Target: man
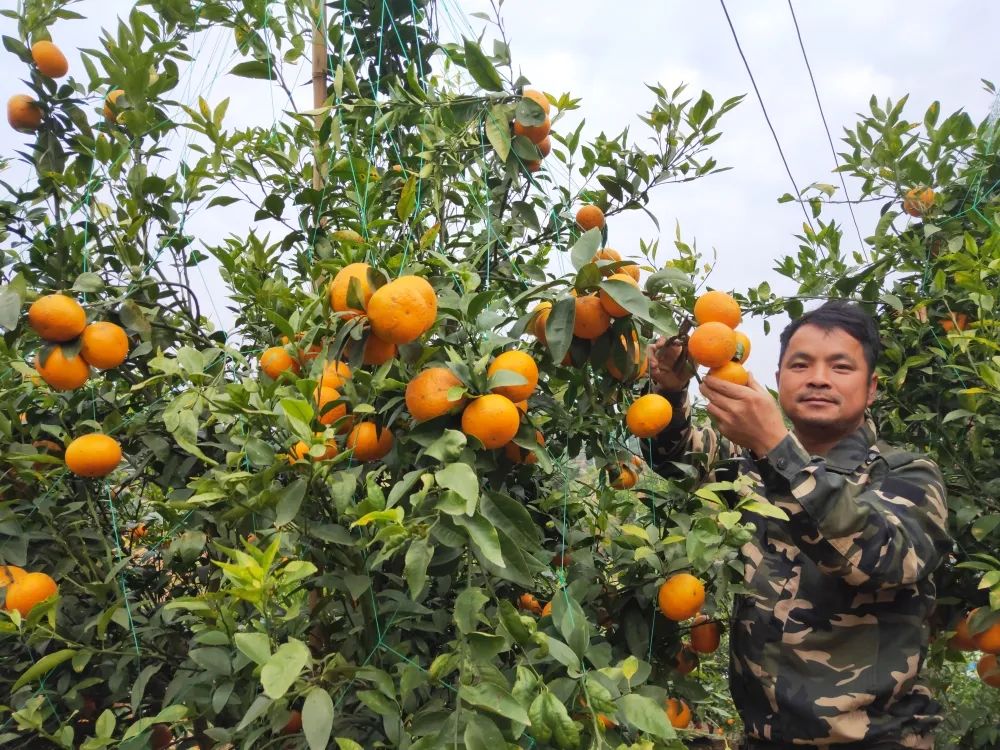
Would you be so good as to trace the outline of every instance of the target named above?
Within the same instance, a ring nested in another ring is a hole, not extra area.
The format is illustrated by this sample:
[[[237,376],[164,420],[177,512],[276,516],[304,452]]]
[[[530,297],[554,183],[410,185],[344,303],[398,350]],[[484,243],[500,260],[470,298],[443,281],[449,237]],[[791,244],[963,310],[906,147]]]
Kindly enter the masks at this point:
[[[790,517],[788,521],[747,514],[756,526],[754,538],[742,548],[748,594],[736,597],[731,626],[730,680],[732,694],[747,730],[747,750],[820,747],[835,750],[933,748],[932,729],[940,722],[939,707],[918,677],[925,656],[935,591],[931,576],[949,546],[945,495],[940,472],[930,459],[876,442],[875,427],[865,416],[877,393],[878,326],[858,305],[834,300],[792,322],[782,333],[777,378],[780,406],[752,377],[748,387],[706,376],[700,389],[718,431],[691,427],[686,378],[674,372],[681,345],[659,341],[651,347],[650,376],[674,407],[675,419],[656,439],[654,455],[657,471],[667,476],[688,451],[706,454],[718,481],[749,473],[759,494]],[[789,433],[782,417],[782,409],[794,427]]]

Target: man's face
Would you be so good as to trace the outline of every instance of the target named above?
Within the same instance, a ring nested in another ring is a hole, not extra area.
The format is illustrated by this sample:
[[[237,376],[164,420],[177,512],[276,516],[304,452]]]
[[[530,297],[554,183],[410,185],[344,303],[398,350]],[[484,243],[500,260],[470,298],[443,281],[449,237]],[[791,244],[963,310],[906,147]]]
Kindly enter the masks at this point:
[[[877,378],[873,372],[870,376],[861,343],[841,328],[826,330],[806,323],[797,330],[790,340],[776,376],[781,407],[798,431],[828,431],[832,437],[842,436],[854,431],[862,423],[865,409],[874,402]]]

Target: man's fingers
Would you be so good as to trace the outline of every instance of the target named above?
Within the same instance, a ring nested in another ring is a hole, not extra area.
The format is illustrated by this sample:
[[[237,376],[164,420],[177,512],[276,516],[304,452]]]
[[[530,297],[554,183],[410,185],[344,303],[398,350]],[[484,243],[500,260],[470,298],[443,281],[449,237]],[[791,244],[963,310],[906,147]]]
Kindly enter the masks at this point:
[[[714,391],[729,398],[736,399],[743,399],[747,398],[749,394],[746,386],[742,386],[714,376],[706,375],[701,382],[708,385]]]

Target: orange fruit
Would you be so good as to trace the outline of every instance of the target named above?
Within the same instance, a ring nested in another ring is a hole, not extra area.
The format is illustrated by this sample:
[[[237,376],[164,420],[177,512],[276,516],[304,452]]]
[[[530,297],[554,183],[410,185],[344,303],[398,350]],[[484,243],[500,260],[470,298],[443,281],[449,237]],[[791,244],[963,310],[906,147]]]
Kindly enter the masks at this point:
[[[730,295],[722,291],[712,290],[701,295],[695,302],[693,311],[696,322],[700,325],[709,322],[720,322],[731,328],[735,328],[741,323],[741,310],[735,299]]]
[[[172,732],[167,724],[159,723],[152,726],[150,735],[149,746],[151,750],[166,750],[173,744],[174,738]]]
[[[407,408],[414,420],[420,422],[436,418],[460,408],[467,402],[467,398],[462,396],[455,400],[449,400],[448,392],[451,387],[463,387],[462,381],[447,367],[438,366],[426,369],[410,380],[405,391],[405,401]]]
[[[301,368],[298,363],[283,347],[277,346],[273,346],[265,350],[260,357],[260,369],[269,377],[276,380],[280,377],[283,372],[290,371],[297,375]]]
[[[575,306],[575,316],[573,334],[581,338],[592,340],[597,338],[609,329],[611,322],[611,318],[596,295],[587,295],[576,299]]]
[[[26,575],[26,571],[17,565],[0,565],[0,589],[5,587]]]
[[[618,251],[608,246],[597,251],[590,262],[597,263],[598,261],[619,262],[623,259]],[[599,267],[603,275],[608,276],[623,272],[619,269],[613,270],[599,264]]]
[[[921,217],[933,207],[935,200],[935,192],[929,187],[921,187],[910,188],[905,194],[903,202],[903,211],[913,217]]]
[[[394,435],[388,427],[378,428],[373,422],[362,422],[352,429],[347,438],[346,447],[352,450],[354,459],[359,462],[366,462],[381,459],[389,453],[394,443]]]
[[[31,56],[40,73],[49,78],[60,78],[66,75],[69,67],[67,59],[58,47],[50,41],[42,40],[33,44],[31,48]]]
[[[610,483],[611,487],[617,490],[625,490],[633,488],[638,480],[638,474],[630,467],[623,463],[618,464],[618,474]]]
[[[305,442],[300,440],[293,445],[290,451],[289,458],[289,463],[295,463],[295,461],[308,457],[311,446]],[[338,455],[339,451],[336,442],[332,440],[325,441],[326,450],[320,457],[312,457],[313,462],[333,459]],[[323,433],[315,433],[316,437],[322,437]]]
[[[964,331],[967,327],[968,323],[968,316],[963,313],[953,313],[947,318],[943,318],[939,321],[942,328],[946,333],[954,330]]]
[[[712,368],[708,371],[708,375],[719,378],[728,382],[743,386],[747,386],[749,381],[749,374],[745,368],[737,362],[730,361],[721,366]]]
[[[512,401],[506,397],[498,394],[488,394],[475,399],[464,410],[462,416],[462,430],[466,435],[477,438],[487,449],[496,449],[511,441],[518,431],[520,420],[520,413]]]
[[[545,604],[540,613],[542,617],[551,617],[553,605],[551,601],[550,601]]]
[[[7,116],[10,126],[14,129],[21,132],[34,132],[40,128],[43,120],[43,111],[36,100],[26,94],[16,94],[9,98],[7,105]]]
[[[504,447],[504,455],[513,463],[535,464],[539,460],[533,450],[525,450],[511,440]],[[545,441],[542,432],[536,430],[536,442],[540,445],[544,445]]]
[[[583,231],[587,231],[594,228],[603,228],[605,221],[605,217],[603,211],[597,206],[588,204],[581,207],[576,214],[576,222],[579,228]]]
[[[984,631],[973,635],[973,641],[978,649],[985,652],[995,654],[1000,654],[1000,621],[997,621]]]
[[[674,728],[681,729],[688,727],[692,718],[691,710],[686,703],[682,700],[674,698],[669,698],[666,707],[666,713],[669,721]]]
[[[324,425],[330,425],[347,414],[347,405],[343,403],[338,404],[327,410],[326,407],[341,398],[340,393],[335,389],[324,386],[319,386],[314,392],[314,398],[316,401],[316,411],[320,423]]]
[[[490,364],[486,373],[490,377],[501,371],[509,371],[521,375],[528,381],[524,384],[518,385],[494,386],[491,391],[506,397],[515,402],[525,401],[537,388],[539,373],[537,365],[532,357],[525,352],[518,350],[511,350],[500,353]]]
[[[662,431],[670,422],[672,417],[672,406],[666,398],[658,394],[651,393],[642,396],[634,401],[629,407],[626,413],[626,423],[631,433],[640,438],[650,438]]]
[[[534,143],[537,144],[548,136],[551,128],[550,118],[546,116],[543,122],[537,125],[525,125],[516,120],[513,122],[513,131],[514,135],[521,135],[526,137]]]
[[[649,363],[648,354],[639,342],[636,332],[633,329],[632,334],[633,343],[632,360],[635,365],[628,379],[635,379],[643,377],[647,373]],[[620,381],[626,380],[626,376],[624,372],[619,369],[615,362],[615,354],[613,353],[606,361],[605,365],[611,375],[616,379]],[[621,349],[625,351],[625,356],[628,357],[628,349],[624,336],[620,337]]]
[[[735,353],[732,361],[742,364],[746,362],[750,354],[751,348],[751,343],[749,337],[741,331],[734,331],[737,339],[737,352]]]
[[[540,170],[542,164],[540,160],[529,160],[524,162],[524,166],[529,173],[533,173]]]
[[[321,386],[337,389],[341,387],[346,381],[352,377],[352,372],[350,368],[346,363],[339,360],[333,360],[325,363],[324,368],[319,381]]]
[[[302,716],[300,710],[293,709],[290,714],[290,718],[286,724],[281,730],[280,734],[292,734],[301,731],[302,727]]]
[[[618,725],[615,722],[604,714],[598,712],[597,717],[598,722],[602,725],[605,730],[614,728]]]
[[[977,665],[977,672],[984,683],[993,687],[1000,688],[1000,664],[995,654],[987,654],[980,659]]]
[[[539,614],[543,611],[541,606],[536,597],[529,593],[522,593],[518,599],[517,605],[520,610],[533,612],[535,614]]]
[[[663,615],[669,619],[676,621],[685,620],[697,614],[704,603],[705,597],[704,587],[699,579],[688,573],[677,573],[668,578],[660,587],[658,593],[658,605]]]
[[[365,341],[363,352],[363,364],[376,366],[381,365],[393,358],[397,352],[396,344],[384,341],[374,334],[370,334]]]
[[[690,335],[688,341],[688,351],[691,356],[698,364],[708,367],[720,367],[733,359],[738,343],[734,330],[723,323],[717,322],[709,322],[699,325]]]
[[[547,301],[541,301],[532,309],[533,320],[531,324],[531,329],[534,334],[541,342],[546,343],[545,327],[553,306],[551,302]]]
[[[69,470],[78,476],[92,478],[103,477],[109,474],[118,466],[122,459],[121,446],[117,440],[107,435],[100,433],[91,433],[74,439],[68,445],[65,452],[65,462]]]
[[[42,379],[54,389],[64,391],[73,390],[85,384],[90,374],[89,364],[78,354],[67,358],[61,346],[54,346],[43,364],[41,351],[36,356],[34,366]]]
[[[116,103],[119,98],[126,93],[121,89],[113,89],[106,97],[103,109],[103,115],[106,121],[113,124],[117,119],[118,114],[119,114]]]
[[[528,410],[528,400],[521,400],[523,401],[516,402],[515,406],[521,413],[526,414]]]
[[[956,625],[955,635],[949,640],[949,646],[955,650],[968,651],[978,650],[975,641],[969,629],[969,621],[970,613],[962,617]]]
[[[437,299],[433,288],[426,279],[412,275],[398,277],[373,293],[368,303],[368,314],[373,333],[386,342],[398,344],[408,343],[418,338],[433,326],[437,313]]]
[[[718,648],[720,644],[721,632],[718,622],[712,620],[706,616],[699,616],[695,620],[690,633],[691,646],[694,651],[705,654],[714,653]]]
[[[336,312],[353,314],[343,317],[353,317],[364,312],[373,293],[368,277],[370,266],[366,263],[353,263],[346,266],[335,275],[329,287],[329,298],[332,309]],[[357,279],[360,288],[359,297],[363,305],[362,309],[350,306],[347,300],[351,279]]]
[[[17,610],[23,617],[27,615],[33,607],[55,594],[58,589],[56,582],[47,574],[40,572],[27,573],[8,585],[5,600],[5,609],[9,611]]]
[[[551,113],[551,104],[543,92],[532,89],[524,89],[522,94],[523,98],[529,99],[537,103],[543,110],[547,117]]]
[[[698,655],[688,643],[682,643],[675,659],[674,668],[683,676],[688,674],[698,667],[699,661]]]
[[[70,297],[56,293],[42,296],[32,303],[28,312],[28,322],[38,335],[47,341],[64,342],[75,338],[81,334],[86,326],[86,313],[77,301]]]
[[[90,365],[102,370],[110,369],[121,365],[126,359],[129,349],[129,343],[127,335],[123,328],[111,322],[97,322],[87,326],[82,333],[80,354]]]
[[[609,315],[613,317],[623,317],[631,313],[618,303],[602,288],[598,293],[598,297],[602,306]],[[628,283],[638,288],[638,282],[630,275],[623,273],[616,272],[609,277],[609,280],[616,280]]]
[[[536,144],[543,159],[551,152],[552,145],[551,136],[547,136],[540,141],[536,143]]]

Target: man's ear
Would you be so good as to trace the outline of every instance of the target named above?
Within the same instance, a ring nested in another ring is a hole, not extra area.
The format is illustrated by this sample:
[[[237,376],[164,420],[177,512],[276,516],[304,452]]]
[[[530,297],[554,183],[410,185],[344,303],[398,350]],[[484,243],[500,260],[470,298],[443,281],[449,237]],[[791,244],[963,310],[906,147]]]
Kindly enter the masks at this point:
[[[875,400],[878,383],[878,374],[873,372],[869,381],[868,388],[867,407],[871,407]]]

